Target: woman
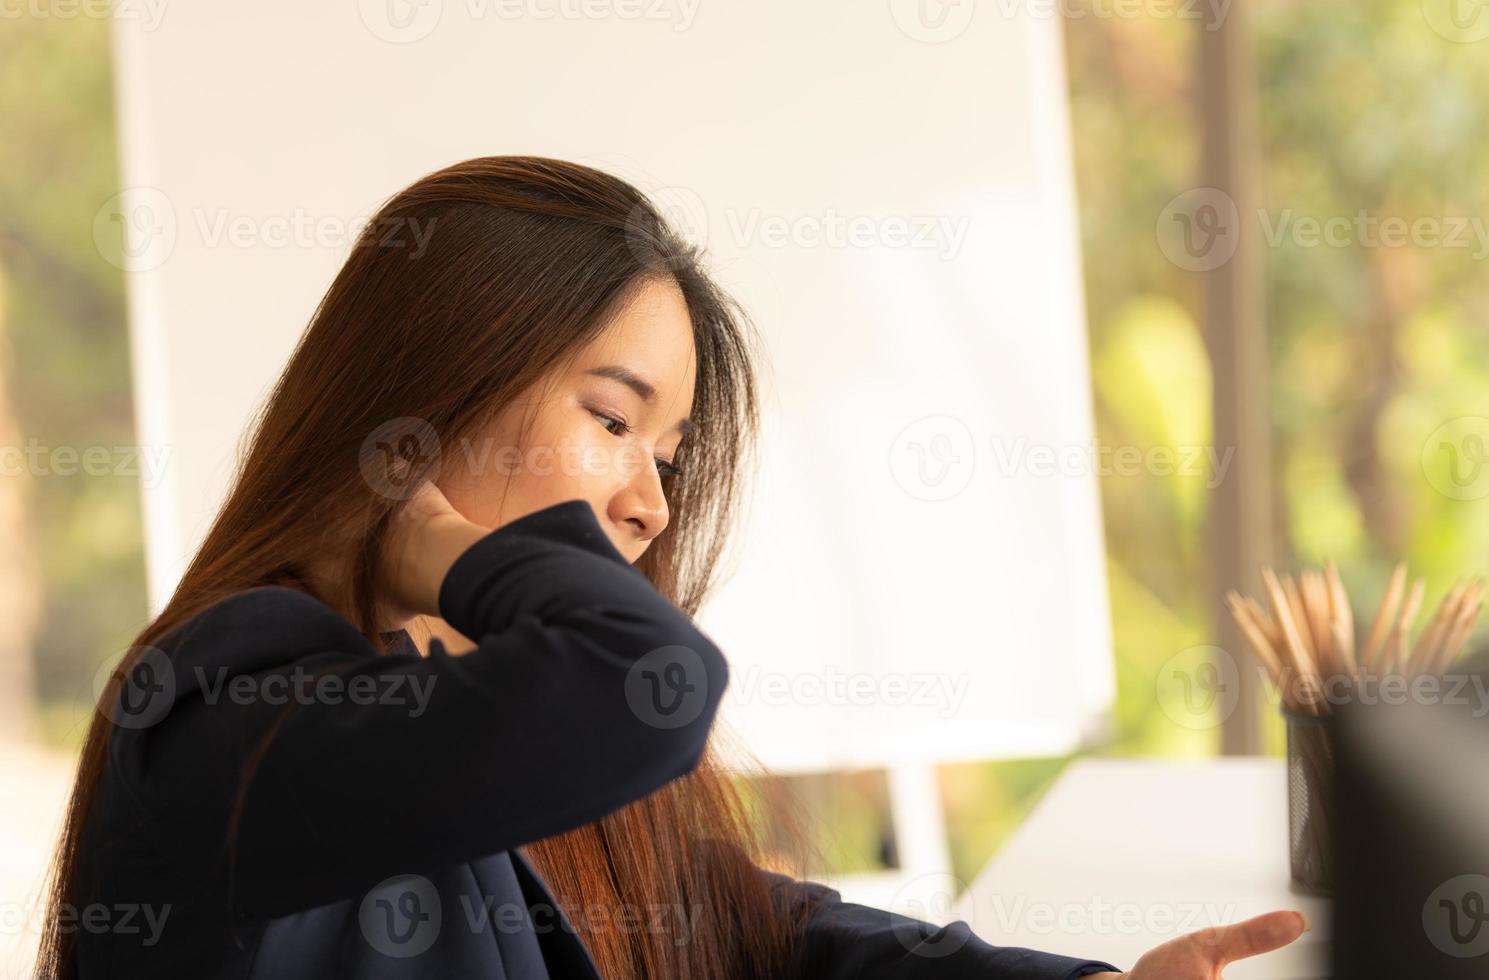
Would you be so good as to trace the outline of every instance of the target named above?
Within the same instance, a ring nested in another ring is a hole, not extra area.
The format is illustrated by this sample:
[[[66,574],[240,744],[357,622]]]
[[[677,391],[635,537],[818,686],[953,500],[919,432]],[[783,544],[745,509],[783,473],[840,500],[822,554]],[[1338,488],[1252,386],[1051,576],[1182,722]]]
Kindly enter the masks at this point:
[[[710,588],[756,424],[755,383],[742,319],[644,197],[623,181],[586,167],[543,158],[492,156],[434,172],[386,202],[339,273],[261,413],[233,489],[172,598],[116,670],[88,736],[56,863],[41,971],[48,977],[960,977],[1049,978],[1119,975],[1111,964],[988,945],[959,923],[943,928],[845,901],[827,887],[763,869],[746,808],[705,744],[729,672],[723,655],[690,620]],[[1288,943],[1301,927],[1294,913],[1276,913],[1220,933],[1189,936],[1151,952],[1128,977],[1211,977],[1226,958]]]

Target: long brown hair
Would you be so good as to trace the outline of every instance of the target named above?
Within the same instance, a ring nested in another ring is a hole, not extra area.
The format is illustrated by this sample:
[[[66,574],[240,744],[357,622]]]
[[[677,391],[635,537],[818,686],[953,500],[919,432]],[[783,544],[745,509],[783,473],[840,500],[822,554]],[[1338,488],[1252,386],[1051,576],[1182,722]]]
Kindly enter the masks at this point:
[[[710,592],[734,520],[758,426],[752,338],[747,317],[705,274],[698,250],[683,240],[644,195],[625,181],[586,166],[531,156],[492,156],[465,161],[427,175],[387,201],[362,232],[250,429],[231,491],[169,601],[130,646],[136,652],[223,597],[257,585],[286,584],[311,590],[307,568],[342,540],[359,542],[344,558],[345,613],[380,653],[387,650],[377,622],[380,553],[400,495],[378,492],[359,472],[367,435],[393,419],[421,419],[444,445],[455,446],[603,329],[608,318],[639,284],[661,276],[677,281],[692,317],[696,350],[695,434],[680,446],[675,462],[683,472],[664,477],[671,522],[635,566],[686,614],[693,615]],[[686,930],[623,929],[580,918],[575,924],[605,978],[706,978],[787,975],[800,923],[773,903],[752,865],[763,856],[752,805],[711,745],[695,772],[594,823],[522,848],[566,909],[681,910]],[[111,724],[100,710],[89,728],[53,868],[39,975],[61,979],[77,976],[75,936],[57,925],[78,895],[80,837],[102,773]],[[126,657],[104,699],[112,697],[129,663]],[[787,809],[787,827],[800,827],[795,813]]]

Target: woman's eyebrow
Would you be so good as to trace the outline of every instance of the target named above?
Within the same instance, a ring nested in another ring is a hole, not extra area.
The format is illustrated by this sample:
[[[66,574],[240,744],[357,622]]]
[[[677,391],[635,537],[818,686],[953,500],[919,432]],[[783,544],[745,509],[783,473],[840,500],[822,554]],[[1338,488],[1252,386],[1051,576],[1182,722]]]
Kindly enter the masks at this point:
[[[656,390],[653,385],[630,369],[620,365],[605,365],[589,369],[586,373],[614,380],[627,385],[644,401],[649,403],[655,398]],[[685,436],[695,431],[695,424],[688,418],[683,418],[675,426],[676,431]]]

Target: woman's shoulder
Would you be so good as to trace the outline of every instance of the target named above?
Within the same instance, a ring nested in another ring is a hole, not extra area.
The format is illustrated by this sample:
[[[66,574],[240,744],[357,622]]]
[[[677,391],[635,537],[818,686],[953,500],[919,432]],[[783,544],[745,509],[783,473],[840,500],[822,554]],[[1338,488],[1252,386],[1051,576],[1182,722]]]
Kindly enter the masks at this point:
[[[348,619],[313,595],[298,589],[274,584],[233,591],[203,606],[150,642],[129,650],[129,661],[119,664],[117,687],[99,703],[116,728],[135,735],[149,734],[152,741],[180,727],[179,718],[196,716],[193,707],[218,707],[232,692],[242,690],[245,675],[263,681],[273,675],[296,671],[301,664],[318,666],[375,657],[379,653]],[[217,712],[219,717],[237,713]]]
[[[131,660],[119,666],[116,686],[99,700],[99,709],[111,724],[96,820],[105,838],[127,836],[140,848],[151,848],[149,861],[177,852],[204,863],[220,844],[228,806],[249,751],[294,702],[297,689],[285,681],[337,664],[375,657],[378,653],[350,621],[307,591],[268,584],[230,592],[202,607],[147,645],[133,649]]]
[[[301,589],[280,585],[260,585],[229,593],[208,604],[165,632],[152,644],[179,666],[208,661],[237,666],[263,669],[313,652],[324,653],[333,651],[370,655],[375,652],[366,638],[347,618],[317,597]]]

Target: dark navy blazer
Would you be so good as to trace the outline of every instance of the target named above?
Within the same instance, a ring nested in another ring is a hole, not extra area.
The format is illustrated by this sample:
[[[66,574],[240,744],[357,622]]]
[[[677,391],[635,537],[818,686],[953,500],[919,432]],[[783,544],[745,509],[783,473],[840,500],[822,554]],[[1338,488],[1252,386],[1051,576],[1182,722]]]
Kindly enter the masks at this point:
[[[347,619],[302,590],[266,585],[229,595],[167,633],[128,673],[119,697],[103,706],[113,720],[105,769],[84,829],[79,863],[80,907],[75,921],[82,977],[303,978],[597,978],[572,921],[522,855],[521,845],[590,823],[689,772],[697,765],[729,675],[718,647],[614,548],[587,502],[573,499],[511,521],[474,543],[454,562],[438,592],[440,615],[479,647],[452,657],[437,639],[422,658],[404,630],[383,635],[392,649],[381,657]],[[846,901],[827,886],[762,870],[777,897],[816,903],[804,938],[805,976],[830,980],[925,977],[1063,980],[1114,967],[1104,963],[987,944],[960,922],[943,927]]]

